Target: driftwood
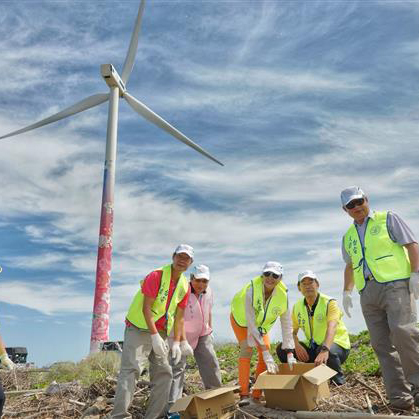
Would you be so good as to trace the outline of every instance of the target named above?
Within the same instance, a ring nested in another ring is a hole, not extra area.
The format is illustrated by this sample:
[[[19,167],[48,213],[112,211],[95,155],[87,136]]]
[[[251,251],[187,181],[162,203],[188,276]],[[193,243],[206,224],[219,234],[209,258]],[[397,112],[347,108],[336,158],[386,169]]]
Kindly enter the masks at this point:
[[[375,414],[372,407],[371,401],[368,395],[369,394],[365,394],[365,397],[367,402],[367,406],[369,411],[371,415],[374,415]]]
[[[44,389],[29,389],[25,390],[13,390],[5,391],[4,393],[7,395],[31,393],[31,394],[42,393],[44,392]]]
[[[383,419],[388,419],[391,417],[388,415],[372,415],[368,413],[356,413],[350,412],[352,413],[340,412],[317,412],[297,411],[295,414],[296,419],[362,419],[366,418]],[[406,416],[394,416],[395,418],[400,419],[417,419],[419,416]]]

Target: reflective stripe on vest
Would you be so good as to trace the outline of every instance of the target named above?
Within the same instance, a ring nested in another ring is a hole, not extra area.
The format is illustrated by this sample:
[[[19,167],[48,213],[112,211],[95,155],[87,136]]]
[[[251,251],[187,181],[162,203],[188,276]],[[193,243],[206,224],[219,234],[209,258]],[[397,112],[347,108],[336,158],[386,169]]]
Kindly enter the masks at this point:
[[[166,309],[171,276],[171,263],[155,270],[158,271],[162,271],[162,277],[158,294],[152,305],[151,310],[153,314],[153,321],[155,322],[162,317],[166,315],[166,328],[167,334],[169,334],[173,326],[176,309],[179,302],[182,301],[188,290],[188,282],[183,272],[180,276],[170,302],[167,312]],[[148,327],[144,317],[143,310],[144,295],[141,290],[141,285],[140,288],[133,300],[126,316],[127,320],[139,328],[148,330]],[[143,281],[141,281],[142,286]]]
[[[308,307],[304,304],[305,299],[303,298],[296,303],[293,308],[294,316],[296,317],[299,326],[304,332],[306,338],[305,343],[309,348],[311,337],[317,345],[322,345],[326,337],[327,327],[327,314],[329,302],[334,299],[319,292],[319,298],[314,312],[312,325],[313,337],[311,330],[310,321],[308,313]],[[342,312],[340,318],[337,323],[336,332],[333,342],[339,345],[345,349],[349,349],[350,345],[349,334],[342,320]]]
[[[382,283],[391,281],[409,279],[411,270],[410,263],[405,248],[391,239],[387,227],[387,211],[381,212],[374,212],[372,218],[368,218],[367,223],[364,240],[364,247],[362,247],[356,226],[353,223],[344,236],[344,246],[346,251],[351,258],[355,284],[359,292],[365,287],[364,270],[364,261],[365,259],[372,274],[377,281]]]
[[[257,276],[240,291],[234,296],[231,305],[231,312],[237,324],[242,327],[247,327],[246,314],[245,310],[246,302],[246,293],[249,287],[253,287],[253,293],[252,297],[255,314],[255,322],[261,334],[267,334],[271,328],[279,316],[280,316],[287,310],[288,306],[287,288],[283,282],[281,281],[276,285],[271,295],[271,298],[267,301],[266,308],[264,305],[264,281],[262,276]]]

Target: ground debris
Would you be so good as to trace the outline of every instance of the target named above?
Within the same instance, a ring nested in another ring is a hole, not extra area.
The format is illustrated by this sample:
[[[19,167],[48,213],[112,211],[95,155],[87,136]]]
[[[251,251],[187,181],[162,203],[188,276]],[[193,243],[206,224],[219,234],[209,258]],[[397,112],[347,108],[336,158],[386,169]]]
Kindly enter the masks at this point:
[[[17,374],[2,372],[1,377],[5,391],[15,391],[19,389],[18,394],[8,393],[3,418],[48,419],[64,419],[69,418],[100,419],[111,413],[117,380],[115,376],[107,376],[84,388],[79,382],[59,383],[52,383],[40,392],[34,393],[28,389],[33,389],[33,373],[21,371]],[[314,412],[326,412],[329,416],[332,412],[364,415],[374,411],[374,416],[390,415],[399,416],[405,415],[419,416],[419,411],[407,412],[391,410],[386,399],[384,386],[381,377],[352,374],[347,377],[347,383],[340,387],[330,384],[330,398],[321,400]],[[263,403],[239,407],[235,414],[235,419],[269,418],[292,419],[297,418],[296,413],[275,409],[266,408]],[[150,390],[150,384],[147,376],[143,376],[138,380],[133,402],[130,411],[134,418],[140,418],[144,416]],[[193,394],[203,390],[201,380],[195,368],[187,368],[186,373],[184,391],[185,395]],[[228,370],[223,374],[225,385],[236,385],[236,380],[231,380],[232,371]]]

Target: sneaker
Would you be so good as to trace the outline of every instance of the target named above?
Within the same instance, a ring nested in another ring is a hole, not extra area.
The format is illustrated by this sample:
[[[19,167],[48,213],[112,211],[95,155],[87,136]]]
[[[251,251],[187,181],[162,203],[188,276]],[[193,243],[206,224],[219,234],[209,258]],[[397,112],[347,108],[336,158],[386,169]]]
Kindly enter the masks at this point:
[[[251,400],[249,396],[240,396],[240,400],[238,404],[239,407],[246,406],[250,404],[251,402]]]
[[[180,419],[180,415],[179,412],[171,412],[166,414],[165,419]]]
[[[401,411],[406,411],[408,412],[413,410],[414,406],[414,405],[413,401],[411,401],[403,399],[399,399],[390,402],[390,407],[393,409]]]

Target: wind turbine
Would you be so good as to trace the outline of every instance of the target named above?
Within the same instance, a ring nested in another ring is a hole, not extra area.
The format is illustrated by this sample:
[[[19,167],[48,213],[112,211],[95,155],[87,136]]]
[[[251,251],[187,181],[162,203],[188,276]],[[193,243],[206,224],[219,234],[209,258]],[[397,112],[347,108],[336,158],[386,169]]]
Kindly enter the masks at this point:
[[[215,162],[223,166],[223,164],[158,115],[137,99],[127,92],[126,85],[133,68],[137,49],[140,26],[146,0],[141,0],[135,25],[121,75],[121,77],[112,64],[101,64],[101,74],[109,88],[110,93],[101,93],[90,96],[71,106],[49,117],[23,128],[4,135],[0,137],[2,139],[24,133],[65,118],[109,101],[106,147],[99,238],[97,260],[95,293],[93,311],[90,348],[91,353],[99,351],[101,342],[109,340],[110,277],[111,271],[112,241],[114,206],[115,162],[116,158],[118,107],[120,97],[126,100],[133,110],[150,122],[161,128],[174,137]]]

